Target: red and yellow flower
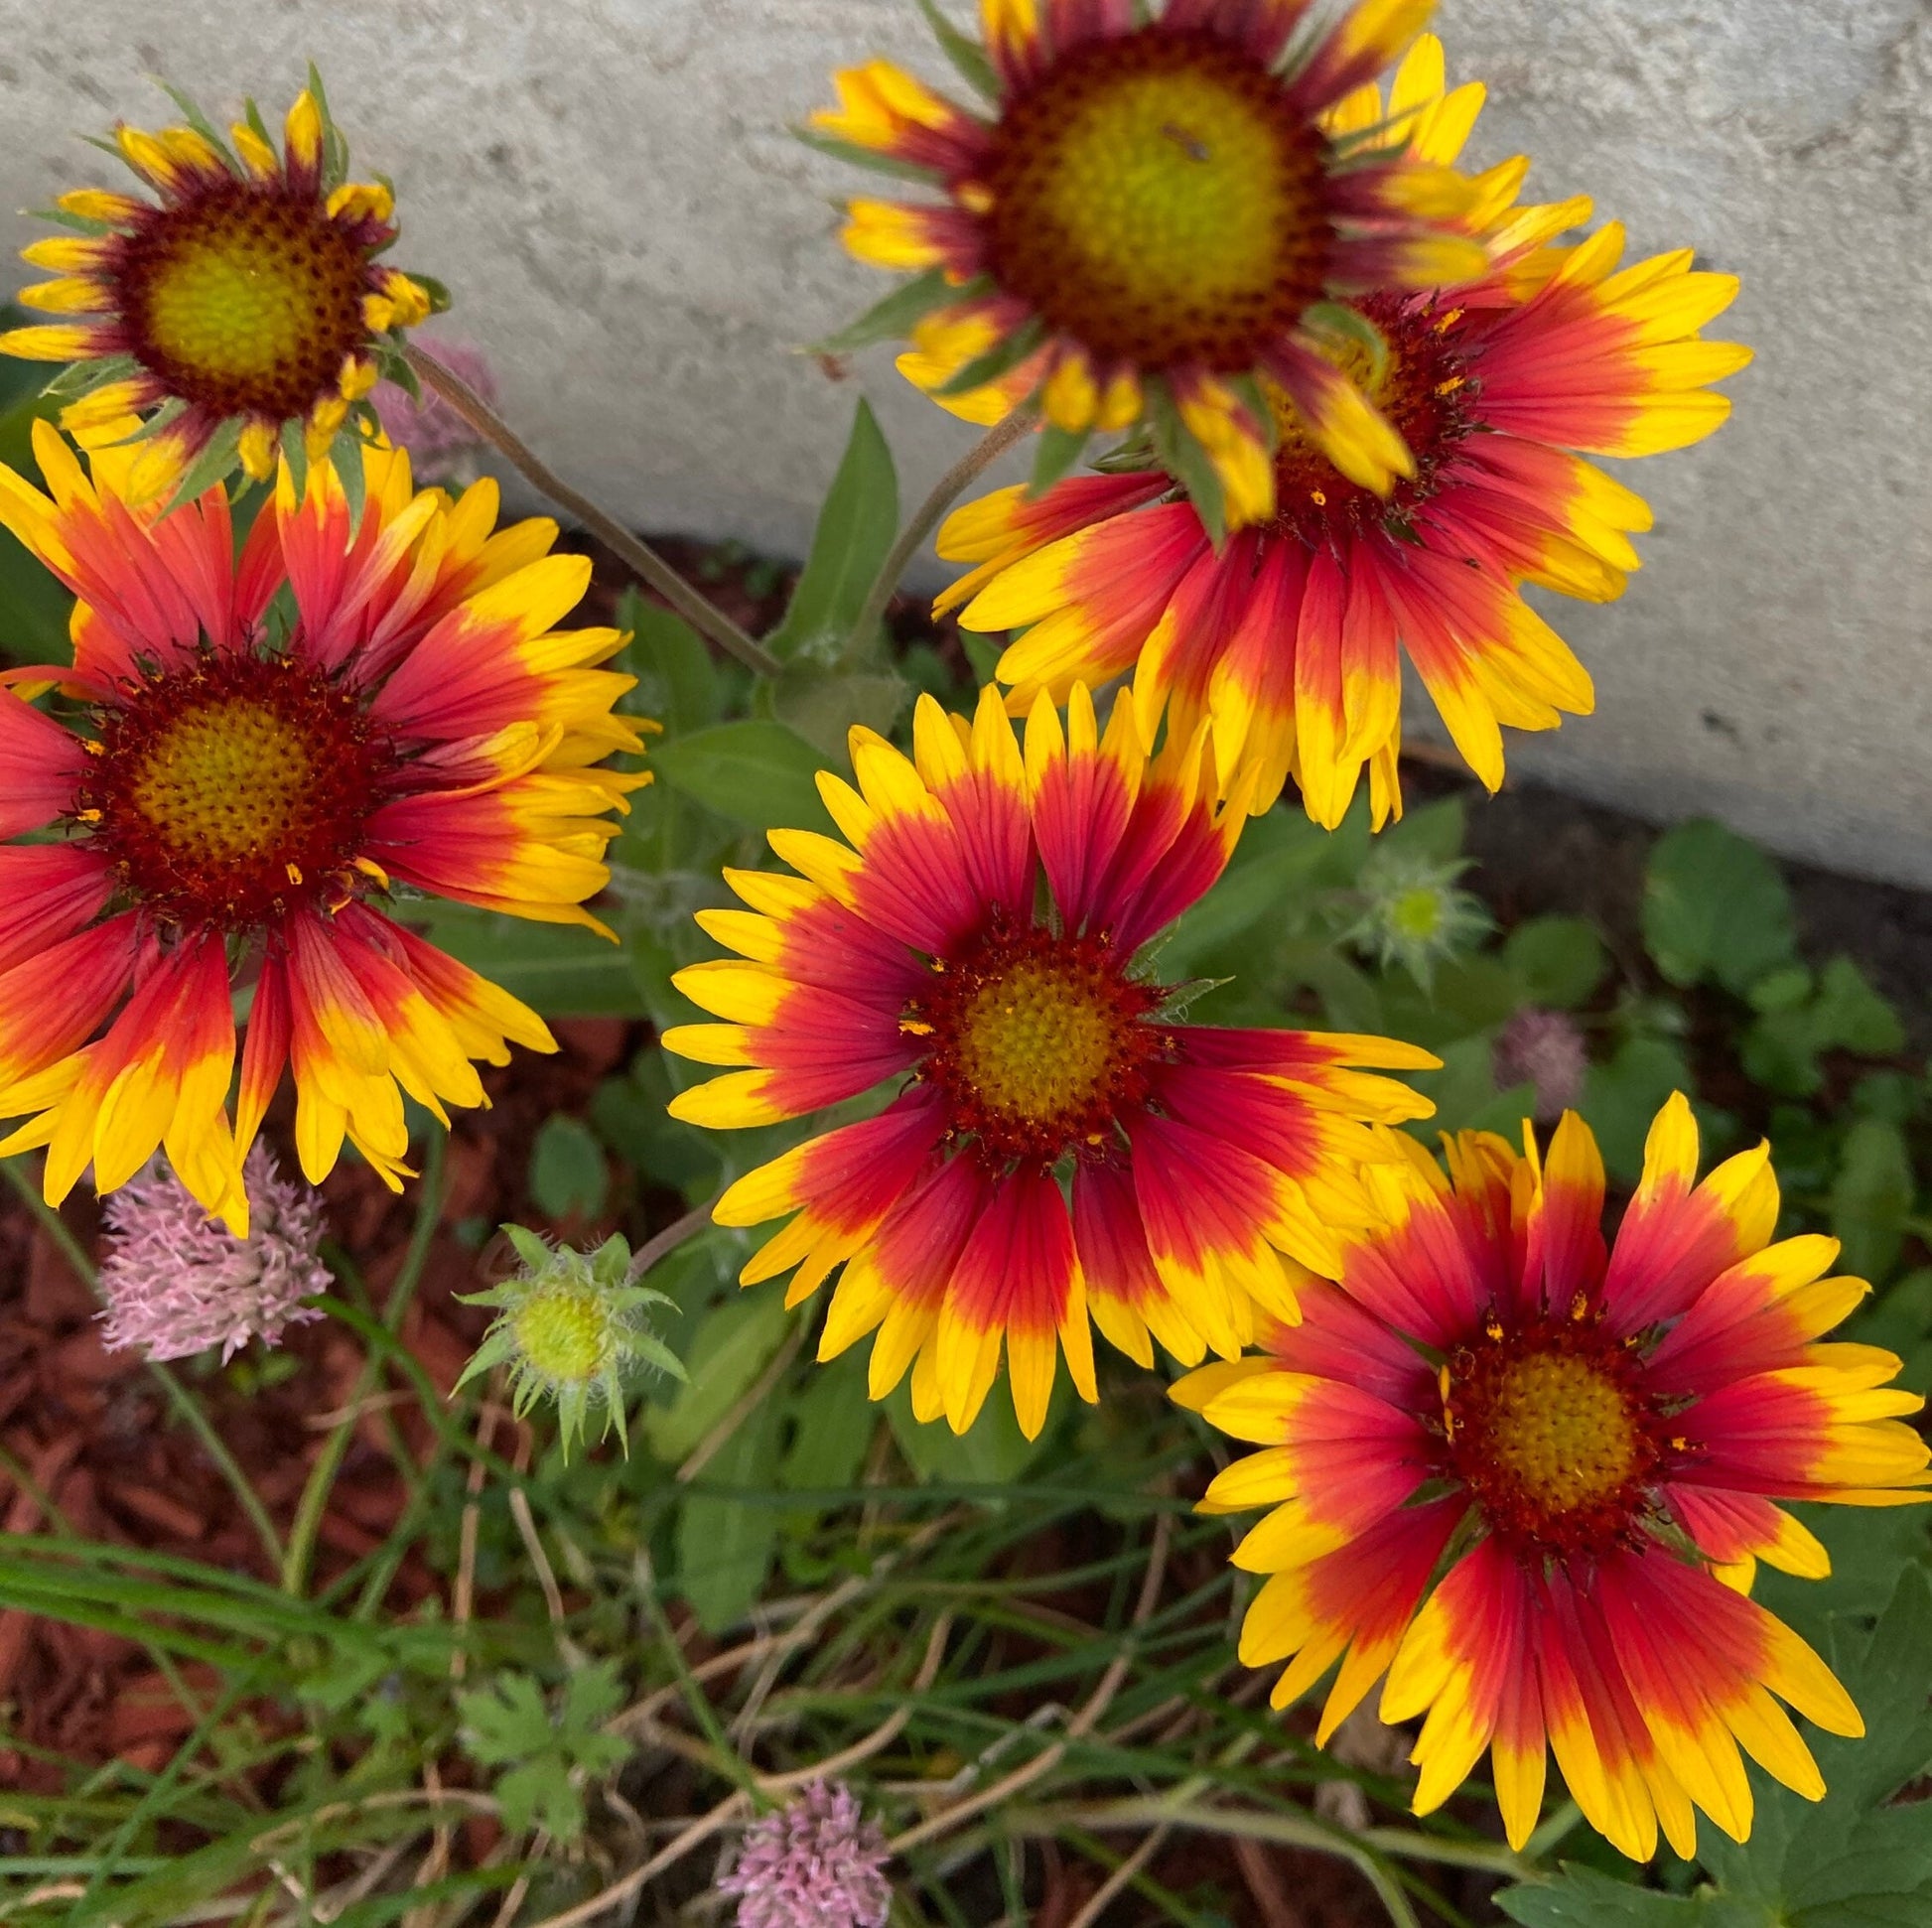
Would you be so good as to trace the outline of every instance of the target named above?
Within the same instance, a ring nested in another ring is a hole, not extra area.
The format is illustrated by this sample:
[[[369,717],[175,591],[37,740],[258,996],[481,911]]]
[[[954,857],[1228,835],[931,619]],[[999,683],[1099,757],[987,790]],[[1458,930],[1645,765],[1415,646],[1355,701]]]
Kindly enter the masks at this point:
[[[742,1227],[795,1213],[744,1270],[747,1285],[792,1271],[788,1304],[800,1305],[841,1265],[819,1351],[829,1359],[872,1332],[871,1391],[882,1399],[911,1370],[914,1412],[964,1431],[980,1411],[1006,1351],[1016,1412],[1029,1437],[1041,1428],[1061,1349],[1080,1395],[1095,1399],[1089,1317],[1122,1352],[1151,1366],[1153,1337],[1183,1362],[1236,1354],[1269,1321],[1293,1321],[1305,1269],[1336,1265],[1336,1226],[1364,1226],[1372,1215],[1357,1165],[1392,1155],[1365,1125],[1428,1114],[1413,1090],[1347,1066],[1428,1067],[1430,1054],[1384,1038],[1185,1026],[1138,952],[1216,882],[1246,812],[1241,796],[1217,812],[1201,787],[1201,739],[1148,758],[1126,694],[1101,735],[1086,690],[1074,687],[1066,727],[1043,698],[1027,721],[1023,754],[996,690],[986,689],[971,724],[921,698],[910,758],[863,727],[851,733],[856,786],[823,772],[818,786],[845,842],[807,830],[773,831],[772,850],[798,874],[726,873],[748,909],[700,912],[703,928],[739,955],[680,972],[679,989],[725,1023],[672,1029],[665,1047],[700,1062],[740,1067],[678,1095],[672,1114],[707,1127],[760,1126],[852,1100],[890,1079],[898,1087],[878,1115],[815,1136],[732,1185],[714,1215]]]
[[[55,216],[74,232],[30,243],[23,258],[58,277],[22,290],[19,302],[65,319],[0,334],[0,353],[71,365],[52,386],[72,395],[61,421],[84,445],[118,442],[146,422],[130,485],[136,500],[170,494],[184,480],[205,486],[239,464],[255,480],[271,477],[284,426],[302,425],[311,455],[321,456],[398,354],[402,331],[431,313],[431,290],[379,259],[397,238],[389,187],[345,179],[346,148],[313,85],[290,107],[280,153],[252,105],[224,143],[205,119],[151,133],[122,124],[114,129],[117,151],[155,200],[93,189],[63,195]]]
[[[1253,807],[1269,808],[1293,773],[1313,820],[1335,827],[1368,769],[1376,823],[1399,810],[1402,657],[1406,650],[1466,761],[1492,791],[1505,772],[1501,727],[1543,730],[1593,707],[1591,680],[1566,643],[1519,593],[1525,583],[1592,602],[1613,601],[1640,560],[1629,536],[1651,525],[1645,502],[1583,456],[1642,456],[1695,444],[1727,418],[1729,400],[1707,385],[1747,363],[1748,349],[1699,337],[1737,292],[1734,277],[1695,270],[1688,250],[1619,268],[1624,234],[1612,224],[1575,248],[1545,245],[1552,233],[1588,215],[1587,202],[1516,208],[1512,171],[1496,171],[1475,216],[1494,263],[1482,281],[1443,293],[1372,292],[1352,306],[1382,337],[1379,366],[1356,351],[1359,377],[1414,459],[1386,494],[1361,485],[1279,405],[1272,517],[1221,544],[1169,474],[1159,470],[1070,479],[1036,497],[1011,487],[955,511],[939,537],[942,556],[979,565],[939,600],[975,631],[1023,630],[998,664],[1020,713],[1036,694],[1132,673],[1142,721],[1186,732],[1210,717],[1219,784],[1253,773]],[[1418,117],[1405,138],[1450,161],[1474,120],[1467,87],[1443,95],[1440,49],[1430,42],[1407,61],[1395,94]],[[1379,97],[1348,118],[1381,114]]]
[[[1860,1713],[1816,1653],[1747,1595],[1756,1561],[1813,1579],[1829,1571],[1825,1549],[1780,1502],[1903,1503],[1932,1481],[1926,1444],[1902,1421],[1923,1402],[1888,1385],[1900,1361],[1869,1345],[1820,1342],[1868,1290],[1861,1280],[1829,1277],[1837,1242],[1813,1235],[1771,1243],[1779,1194],[1765,1145],[1727,1160],[1698,1183],[1698,1130],[1680,1095],[1652,1125],[1641,1182],[1609,1249],[1600,1231],[1604,1172],[1589,1131],[1567,1114],[1542,1158],[1528,1128],[1524,1157],[1487,1133],[1449,1142],[1449,1178],[1418,1145],[1404,1163],[1365,1169],[1386,1223],[1366,1236],[1346,1230],[1339,1283],[1303,1289],[1304,1323],[1265,1333],[1266,1356],[1203,1368],[1174,1393],[1226,1433],[1264,1447],[1216,1477],[1204,1503],[1211,1512],[1273,1507],[1236,1550],[1237,1566],[1270,1576],[1248,1611],[1240,1648],[1248,1665],[1288,1660],[1273,1701],[1285,1707],[1340,1663],[1319,1722],[1322,1740],[1387,1672],[1380,1712],[1392,1723],[1420,1718],[1418,1812],[1436,1809],[1489,1750],[1508,1840],[1519,1849],[1534,1829],[1550,1750],[1590,1823],[1632,1859],[1648,1859],[1660,1829],[1682,1857],[1695,1852],[1695,1808],[1742,1841],[1753,1807],[1738,1749],[1807,1799],[1824,1792],[1812,1755],[1773,1695],[1833,1733],[1863,1732]]]
[[[47,1146],[46,1195],[58,1203],[91,1162],[99,1190],[118,1187],[160,1147],[205,1207],[245,1228],[241,1164],[286,1066],[295,1071],[298,1154],[312,1181],[333,1168],[345,1135],[393,1186],[405,1171],[404,1092],[434,1111],[485,1102],[473,1060],[506,1063],[508,1042],[555,1048],[536,1015],[394,919],[393,885],[532,918],[602,926],[581,906],[609,881],[602,856],[626,793],[649,778],[598,767],[613,752],[635,752],[648,725],[611,712],[631,679],[594,667],[621,646],[614,629],[557,630],[588,585],[587,560],[547,554],[556,525],[532,520],[495,532],[496,487],[485,481],[460,498],[413,490],[406,456],[369,450],[359,524],[331,466],[313,464],[300,490],[286,468],[238,554],[221,487],[158,519],[132,510],[123,493],[130,450],[99,451],[90,478],[56,430],[37,423],[34,449],[52,496],[0,468],[0,520],[77,596],[72,662],[6,672],[0,692],[0,836],[37,840],[0,848],[0,1116],[24,1119],[0,1154]],[[230,993],[245,973],[254,992],[231,1118],[237,1042]]]
[[[1112,0],[981,0],[984,47],[954,46],[992,92],[985,113],[962,107],[884,60],[837,75],[841,106],[814,116],[827,144],[939,190],[942,202],[852,201],[844,239],[862,261],[924,276],[859,326],[862,334],[911,334],[901,371],[955,413],[985,423],[1035,401],[1054,428],[1076,438],[1146,423],[1211,518],[1241,525],[1272,511],[1274,423],[1261,384],[1271,384],[1279,411],[1360,488],[1384,493],[1414,467],[1396,425],[1368,401],[1333,349],[1354,328],[1334,301],[1380,289],[1427,288],[1480,274],[1485,255],[1464,228],[1483,191],[1426,153],[1327,117],[1383,69],[1427,20],[1434,0],[1363,0],[1322,34],[1305,35],[1310,0],[1170,0],[1158,11]]]

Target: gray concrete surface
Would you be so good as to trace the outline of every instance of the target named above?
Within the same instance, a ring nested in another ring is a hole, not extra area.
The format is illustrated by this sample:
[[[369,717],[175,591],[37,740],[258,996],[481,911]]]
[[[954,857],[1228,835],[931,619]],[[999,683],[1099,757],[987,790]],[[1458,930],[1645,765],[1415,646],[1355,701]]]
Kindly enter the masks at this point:
[[[1659,818],[1710,810],[1782,850],[1856,871],[1932,886],[1932,676],[1927,675],[1932,570],[1926,436],[1931,424],[1932,0],[1444,0],[1441,21],[1455,77],[1486,76],[1493,94],[1477,146],[1485,159],[1526,147],[1544,194],[1589,191],[1645,250],[1687,244],[1746,279],[1730,331],[1758,347],[1757,366],[1735,380],[1736,422],[1703,449],[1632,466],[1659,516],[1646,567],[1620,605],[1558,618],[1599,680],[1597,716],[1511,746],[1512,768]],[[899,384],[880,351],[841,385],[789,349],[855,312],[884,285],[833,244],[839,169],[796,146],[782,129],[827,95],[827,69],[881,50],[940,72],[909,0],[0,0],[0,208],[27,207],[110,168],[75,139],[119,115],[152,123],[165,105],[143,77],[164,72],[224,112],[243,89],[283,100],[314,54],[362,166],[397,179],[406,232],[397,258],[445,277],[460,299],[455,328],[492,352],[508,410],[558,466],[643,525],[740,536],[776,553],[799,549],[859,385],[878,403],[911,494],[963,447],[969,434]],[[36,229],[8,213],[0,237],[8,252]]]

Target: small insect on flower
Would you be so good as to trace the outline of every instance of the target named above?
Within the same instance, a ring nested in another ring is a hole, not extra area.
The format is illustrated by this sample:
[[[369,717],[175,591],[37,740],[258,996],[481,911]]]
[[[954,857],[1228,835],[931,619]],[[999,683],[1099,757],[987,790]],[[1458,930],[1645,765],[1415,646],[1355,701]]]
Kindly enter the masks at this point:
[[[288,1326],[323,1316],[301,1303],[328,1290],[332,1278],[319,1253],[323,1224],[318,1193],[281,1177],[273,1154],[258,1140],[246,1159],[242,1177],[250,1206],[248,1236],[236,1237],[213,1218],[173,1173],[158,1163],[104,1199],[105,1253],[97,1281],[104,1299],[102,1344],[110,1351],[137,1346],[151,1361],[190,1357],[219,1344],[224,1363],[252,1337],[273,1347]]]
[[[891,1910],[891,1887],[882,1871],[891,1855],[878,1825],[864,1820],[858,1801],[847,1786],[813,1782],[792,1805],[748,1827],[737,1864],[717,1882],[720,1892],[738,1897],[737,1928],[883,1928]]]
[[[556,1403],[564,1457],[597,1418],[600,1442],[615,1427],[627,1454],[625,1381],[639,1369],[658,1369],[682,1381],[687,1376],[678,1358],[647,1328],[646,1308],[673,1304],[664,1295],[632,1282],[630,1247],[617,1234],[592,1253],[551,1246],[520,1225],[503,1226],[522,1264],[510,1278],[462,1302],[498,1308],[496,1317],[458,1383],[458,1387],[501,1364],[509,1370],[514,1413],[520,1418],[543,1398]]]
[[[1480,900],[1455,886],[1455,880],[1470,867],[1467,860],[1435,861],[1385,845],[1374,852],[1360,873],[1359,888],[1366,904],[1347,936],[1385,971],[1400,964],[1427,993],[1433,988],[1434,968],[1462,954],[1493,926]]]
[[[344,429],[353,438],[375,424],[364,400],[380,375],[401,366],[402,334],[440,304],[440,289],[381,263],[397,235],[389,185],[346,179],[347,151],[314,72],[288,113],[280,151],[252,100],[226,140],[182,94],[173,95],[187,122],[151,133],[117,123],[112,147],[156,200],[91,189],[62,195],[51,217],[73,231],[28,245],[23,258],[58,277],[22,290],[19,302],[62,319],[0,335],[0,353],[69,364],[50,389],[68,398],[62,424],[87,447],[119,443],[139,429],[135,492],[141,500],[199,493],[240,465],[256,481],[269,478],[285,427],[304,432],[311,456],[326,454]]]

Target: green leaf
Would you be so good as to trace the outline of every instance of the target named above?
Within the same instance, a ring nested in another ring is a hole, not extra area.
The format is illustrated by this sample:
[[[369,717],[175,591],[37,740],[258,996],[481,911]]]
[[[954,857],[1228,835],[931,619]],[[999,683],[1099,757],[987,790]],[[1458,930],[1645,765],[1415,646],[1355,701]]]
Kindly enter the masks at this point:
[[[465,1750],[479,1765],[506,1767],[492,1788],[506,1829],[515,1834],[539,1823],[558,1841],[573,1841],[583,1830],[585,1816],[580,1784],[585,1776],[609,1772],[628,1756],[626,1742],[598,1730],[624,1699],[615,1661],[603,1660],[575,1669],[566,1684],[554,1719],[540,1684],[528,1674],[513,1672],[498,1676],[487,1688],[458,1695]]]
[[[1846,1138],[1831,1192],[1831,1228],[1844,1246],[1840,1264],[1845,1273],[1880,1282],[1896,1264],[1914,1194],[1914,1174],[1904,1136],[1893,1123],[1867,1118],[1853,1125]]]
[[[1186,911],[1160,952],[1161,969],[1170,981],[1190,974],[1268,919],[1276,943],[1290,913],[1287,907],[1305,895],[1311,879],[1329,853],[1329,837],[1300,811],[1275,810],[1254,821],[1245,832],[1225,873],[1206,896]]]
[[[770,695],[775,718],[795,730],[825,758],[842,765],[848,754],[849,732],[854,725],[864,725],[889,737],[907,703],[908,687],[904,678],[894,672],[838,674],[813,661],[798,660],[788,664],[772,686]]]
[[[1576,917],[1546,916],[1525,921],[1512,931],[1502,947],[1503,961],[1517,974],[1531,1002],[1550,1009],[1574,1010],[1589,1002],[1610,962],[1604,944],[1592,925]]]
[[[706,1633],[719,1633],[742,1618],[761,1591],[777,1541],[779,1514],[773,1507],[738,1504],[728,1492],[720,1498],[693,1491],[680,1508],[676,1539],[678,1585]],[[702,1473],[704,1486],[719,1488],[767,1488],[774,1483],[778,1448],[780,1408],[769,1400],[750,1414]]]
[[[595,1016],[634,1017],[637,1005],[636,981],[621,950],[608,939],[580,927],[527,920],[457,904],[407,905],[404,920],[445,951],[510,993],[548,1019]]]
[[[1560,1879],[1547,1885],[1515,1887],[1495,1895],[1496,1902],[1511,1919],[1529,1928],[1777,1928],[1769,1912],[1755,1899],[1719,1896],[1707,1891],[1690,1896],[1673,1895],[1620,1880],[1585,1866],[1566,1864]]]
[[[1816,1034],[1822,1048],[1841,1048],[1866,1056],[1881,1057],[1893,1056],[1905,1048],[1905,1031],[1893,1006],[1872,988],[1852,958],[1842,955],[1833,958],[1822,971],[1814,1007]]]
[[[796,1430],[779,1470],[780,1484],[802,1491],[841,1489],[854,1483],[882,1418],[881,1409],[870,1400],[867,1381],[867,1363],[863,1350],[857,1348],[815,1372],[791,1406]]]
[[[609,1194],[609,1171],[602,1145],[579,1118],[554,1113],[539,1130],[532,1146],[528,1177],[530,1192],[539,1208],[551,1219],[594,1218],[602,1212]]]
[[[816,772],[826,764],[824,756],[789,726],[773,720],[748,719],[714,726],[659,744],[650,758],[660,780],[728,819],[753,828],[798,827],[829,831],[834,827],[816,788]]]
[[[707,1314],[684,1353],[688,1377],[667,1406],[647,1407],[642,1422],[644,1437],[654,1456],[666,1464],[682,1461],[728,1415],[736,1403],[752,1388],[782,1342],[789,1324],[782,1291],[772,1288],[745,1291]]]
[[[724,694],[716,663],[702,638],[679,615],[647,600],[633,588],[624,590],[617,608],[617,625],[632,634],[623,665],[640,678],[636,697],[639,708],[676,734],[686,734],[717,722],[723,713]]]
[[[1655,1114],[1674,1091],[1692,1089],[1691,1071],[1681,1050],[1673,1043],[1660,1038],[1638,1036],[1627,1039],[1609,1061],[1589,1066],[1581,1111],[1596,1137],[1609,1172],[1621,1182],[1634,1182],[1641,1172],[1644,1143]]]
[[[1003,1486],[1017,1481],[1051,1439],[1055,1415],[1063,1410],[1067,1386],[1063,1372],[1056,1377],[1048,1421],[1036,1440],[1029,1442],[1021,1431],[1013,1410],[1010,1388],[1004,1375],[997,1379],[977,1419],[964,1435],[955,1435],[944,1418],[922,1425],[913,1415],[908,1384],[903,1382],[885,1403],[896,1441],[920,1482]]]
[[[861,398],[843,458],[818,518],[811,551],[782,622],[765,639],[767,647],[783,658],[805,651],[830,659],[839,653],[898,530],[898,491],[893,457],[868,403]]]
[[[1770,973],[1790,966],[1797,956],[1790,892],[1775,864],[1762,851],[1713,820],[1696,820],[1675,827],[1651,851],[1641,917],[1646,946],[1665,979],[1684,987],[1712,979],[1742,997]]]
[[[1899,1789],[1921,1778],[1932,1765],[1932,1592],[1923,1567],[1911,1566],[1901,1575],[1882,1617],[1868,1638],[1842,1621],[1831,1643],[1830,1662],[1866,1721],[1863,1738],[1809,1735],[1828,1793],[1815,1805],[1758,1780],[1758,1817],[1748,1843],[1738,1846],[1710,1833],[1701,1858],[1725,1890],[1761,1896],[1766,1920],[1796,1928],[1914,1928],[1932,1918],[1932,1802],[1889,1803]]]

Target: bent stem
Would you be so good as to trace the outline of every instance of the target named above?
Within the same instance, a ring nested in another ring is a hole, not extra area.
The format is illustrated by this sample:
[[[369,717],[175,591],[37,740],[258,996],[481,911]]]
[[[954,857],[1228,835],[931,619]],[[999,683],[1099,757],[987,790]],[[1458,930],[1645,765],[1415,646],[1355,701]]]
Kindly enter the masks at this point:
[[[645,542],[551,471],[475,390],[448,366],[418,346],[410,345],[403,352],[416,375],[543,493],[587,527],[697,629],[758,674],[774,677],[782,669],[779,660],[687,582]]]
[[[147,1358],[146,1369],[161,1386],[173,1412],[195,1435],[252,1525],[268,1557],[271,1572],[280,1571],[285,1555],[272,1520],[252,1485],[202,1407],[165,1362]],[[90,1257],[17,1158],[0,1161],[7,1181],[41,1224],[73,1272],[98,1296],[98,1273]]]
[[[954,501],[981,474],[1034,428],[1035,419],[1030,409],[1015,409],[944,475],[899,534],[874,581],[850,632],[843,658],[846,667],[864,650],[912,560]]]
[[[328,1438],[304,1485],[281,1572],[283,1591],[296,1597],[304,1594],[324,1512],[335,1478],[359,1418],[362,1406],[384,1365],[380,1351],[371,1350],[346,1401],[342,1420]],[[415,1222],[403,1262],[383,1308],[382,1325],[393,1336],[415,1293],[440,1216],[447,1133],[433,1129],[428,1140]]]

